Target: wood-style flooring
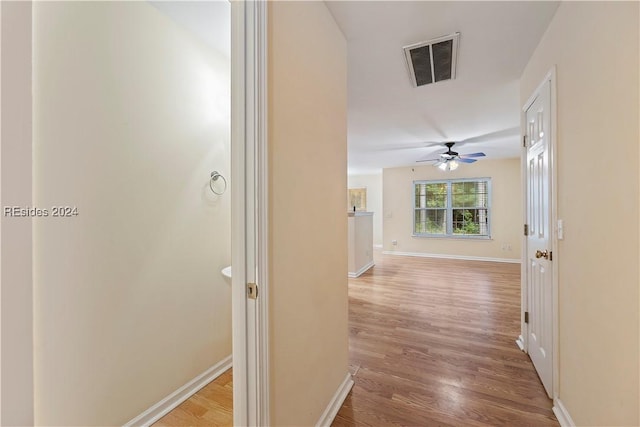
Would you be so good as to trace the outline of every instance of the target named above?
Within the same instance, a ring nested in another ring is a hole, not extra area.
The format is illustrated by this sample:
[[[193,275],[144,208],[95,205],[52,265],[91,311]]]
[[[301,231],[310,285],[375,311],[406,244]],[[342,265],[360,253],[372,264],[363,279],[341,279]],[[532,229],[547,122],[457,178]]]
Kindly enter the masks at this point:
[[[548,398],[527,355],[519,350],[515,342],[520,330],[520,266],[512,264],[394,256],[376,254],[376,266],[358,278],[349,280],[350,363],[355,375],[355,385],[334,421],[335,426],[558,426]]]
[[[153,427],[199,426],[217,427],[220,426],[233,426],[232,368],[230,369],[217,378],[170,412],[154,424]]]
[[[376,266],[360,277],[349,281],[350,364],[354,373],[355,385],[334,421],[335,426],[558,426],[548,399],[529,359],[514,343],[519,331],[520,278],[519,265],[481,262],[405,257],[376,254]],[[230,369],[156,423],[155,427],[192,426],[232,426],[232,373]]]

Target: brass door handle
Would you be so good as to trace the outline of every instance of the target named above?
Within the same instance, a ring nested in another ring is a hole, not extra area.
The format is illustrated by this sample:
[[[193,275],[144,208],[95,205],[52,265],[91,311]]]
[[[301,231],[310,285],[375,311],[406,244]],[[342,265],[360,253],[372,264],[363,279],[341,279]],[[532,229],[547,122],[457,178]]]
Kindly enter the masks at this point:
[[[549,259],[549,254],[547,250],[542,251],[538,250],[537,250],[535,255],[537,259],[542,258]]]

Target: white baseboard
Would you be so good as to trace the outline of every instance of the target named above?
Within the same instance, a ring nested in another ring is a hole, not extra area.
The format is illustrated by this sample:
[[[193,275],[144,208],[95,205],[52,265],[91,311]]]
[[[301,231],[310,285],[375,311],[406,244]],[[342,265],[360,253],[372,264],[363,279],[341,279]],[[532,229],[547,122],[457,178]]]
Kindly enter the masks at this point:
[[[552,409],[558,421],[562,427],[574,427],[577,425],[573,421],[567,409],[559,399],[554,399],[554,405]]]
[[[519,335],[517,339],[516,338],[516,343],[520,349],[521,351],[525,351],[524,346],[524,341],[522,335]]]
[[[477,261],[497,262],[504,263],[514,263],[521,264],[521,259],[501,258],[482,257],[472,256],[454,255],[444,254],[435,254],[412,252],[384,251],[381,253],[388,255],[408,256],[417,257],[439,258],[446,259],[468,260]]]
[[[230,355],[181,387],[136,417],[126,423],[123,427],[131,427],[136,426],[145,427],[149,426],[161,418],[190,397],[213,380],[232,367],[232,356]]]
[[[356,272],[355,273],[349,272],[348,275],[349,278],[357,278],[369,269],[375,265],[373,260],[367,264],[360,269]]]
[[[354,384],[352,376],[348,371],[345,378],[340,385],[316,424],[316,427],[321,427],[330,426]]]

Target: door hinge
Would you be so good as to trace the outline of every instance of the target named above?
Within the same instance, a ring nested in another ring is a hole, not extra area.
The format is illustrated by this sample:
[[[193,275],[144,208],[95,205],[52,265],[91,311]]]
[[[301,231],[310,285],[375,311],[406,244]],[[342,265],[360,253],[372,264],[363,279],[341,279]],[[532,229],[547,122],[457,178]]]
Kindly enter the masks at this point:
[[[258,286],[254,283],[247,283],[247,297],[250,299],[256,299],[258,295]]]
[[[552,251],[549,251],[549,261],[552,261],[553,260]]]
[[[524,135],[523,138],[523,147],[526,147],[526,135]]]
[[[528,236],[529,234],[529,229],[528,224],[524,224],[524,236]]]
[[[529,314],[530,313],[526,312],[524,314],[524,321],[527,325],[529,322]]]

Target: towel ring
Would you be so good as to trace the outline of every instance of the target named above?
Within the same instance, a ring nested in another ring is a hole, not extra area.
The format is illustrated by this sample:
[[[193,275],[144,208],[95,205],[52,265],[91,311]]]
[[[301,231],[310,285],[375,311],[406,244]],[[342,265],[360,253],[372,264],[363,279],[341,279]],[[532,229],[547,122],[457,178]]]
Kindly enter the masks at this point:
[[[227,181],[225,177],[218,172],[216,171],[211,172],[211,177],[209,183],[210,188],[213,193],[217,195],[221,195],[226,191],[227,187]],[[215,190],[213,186],[214,182],[218,180],[220,178],[223,180],[224,184],[224,188],[219,192]]]

